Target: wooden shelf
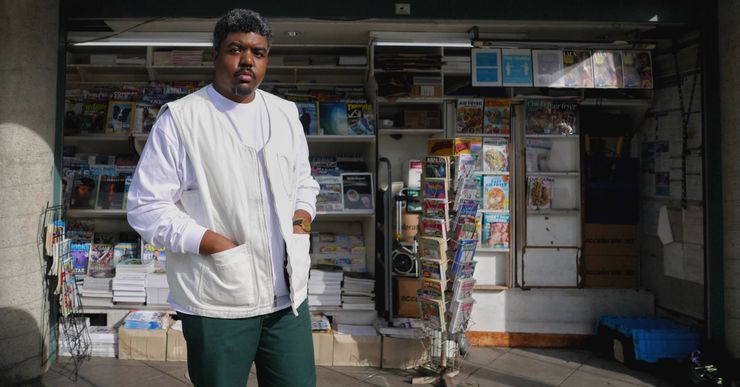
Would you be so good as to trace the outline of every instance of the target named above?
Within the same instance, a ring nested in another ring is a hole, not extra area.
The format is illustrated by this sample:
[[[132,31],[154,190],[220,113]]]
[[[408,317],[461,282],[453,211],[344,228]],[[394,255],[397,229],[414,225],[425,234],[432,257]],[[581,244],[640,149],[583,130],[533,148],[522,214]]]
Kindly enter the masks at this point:
[[[488,175],[505,176],[509,176],[510,174],[510,172],[490,172],[478,171],[474,171],[473,174],[475,176],[479,175],[482,176]]]
[[[477,285],[477,284],[473,286],[473,290],[476,291],[499,291],[508,290],[509,288],[508,286],[502,285]]]
[[[502,253],[506,253],[510,252],[510,248],[498,248],[482,247],[478,247],[475,252],[487,252]]]

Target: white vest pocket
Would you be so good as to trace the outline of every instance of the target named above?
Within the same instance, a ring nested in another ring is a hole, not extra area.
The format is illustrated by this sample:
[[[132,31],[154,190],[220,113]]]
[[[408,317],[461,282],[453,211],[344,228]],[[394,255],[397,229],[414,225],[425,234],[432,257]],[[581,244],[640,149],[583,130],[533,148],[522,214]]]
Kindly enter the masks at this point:
[[[243,244],[230,249],[204,257],[202,268],[199,292],[200,299],[206,304],[217,306],[236,307],[254,307],[257,303],[257,292],[252,259],[246,244]]]
[[[289,271],[291,282],[291,286],[297,295],[307,287],[308,276],[311,260],[309,253],[310,245],[310,234],[291,234],[291,244],[289,252],[289,262],[290,264]]]

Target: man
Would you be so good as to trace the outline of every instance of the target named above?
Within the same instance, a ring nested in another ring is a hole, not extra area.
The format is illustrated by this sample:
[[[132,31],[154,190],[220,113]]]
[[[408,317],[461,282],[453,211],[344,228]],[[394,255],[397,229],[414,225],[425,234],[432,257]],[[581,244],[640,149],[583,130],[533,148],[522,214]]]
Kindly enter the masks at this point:
[[[128,194],[128,222],[143,238],[168,250],[167,275],[170,291],[170,303],[182,320],[188,353],[188,371],[194,386],[245,386],[252,362],[256,365],[259,386],[315,386],[315,373],[309,315],[306,300],[310,258],[308,254],[310,223],[315,213],[315,201],[319,187],[310,174],[307,144],[296,105],[258,89],[265,75],[271,38],[270,28],[259,14],[250,10],[234,9],[218,20],[214,30],[214,58],[215,76],[212,84],[186,97],[163,106],[143,152]]]

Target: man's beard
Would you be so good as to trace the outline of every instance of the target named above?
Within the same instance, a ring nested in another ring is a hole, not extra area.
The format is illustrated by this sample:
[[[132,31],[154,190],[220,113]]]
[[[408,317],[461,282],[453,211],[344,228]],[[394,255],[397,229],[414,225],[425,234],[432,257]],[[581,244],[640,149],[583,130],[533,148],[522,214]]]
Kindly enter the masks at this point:
[[[234,95],[238,97],[246,97],[254,93],[254,89],[249,87],[245,88],[241,88],[242,84],[241,83],[237,83],[233,88],[232,90]]]

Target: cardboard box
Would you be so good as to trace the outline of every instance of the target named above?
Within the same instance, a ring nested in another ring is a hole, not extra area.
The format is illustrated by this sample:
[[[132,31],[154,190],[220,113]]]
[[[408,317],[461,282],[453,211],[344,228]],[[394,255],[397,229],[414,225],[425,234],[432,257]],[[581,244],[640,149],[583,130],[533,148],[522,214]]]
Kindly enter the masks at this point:
[[[596,256],[592,255],[583,257],[583,286],[594,288],[635,288],[639,287],[639,256]]]
[[[586,224],[584,231],[584,248],[583,252],[584,256],[601,255],[610,255],[631,256],[640,254],[639,243],[639,225],[603,224]]]
[[[425,344],[424,339],[409,339],[389,337],[383,337],[382,350],[382,368],[386,368],[409,369],[418,367],[427,361],[429,353],[428,350],[429,346]]]
[[[332,332],[312,332],[313,344],[314,351],[315,365],[320,366],[333,366],[334,346],[334,340]]]
[[[381,336],[360,336],[341,334],[334,334],[333,362],[333,366],[363,366],[380,367],[381,363],[381,356],[382,340]]]
[[[182,331],[176,330],[170,328],[167,332],[167,342],[166,361],[187,361],[187,348],[185,339]]]
[[[404,110],[404,128],[418,128],[437,129],[442,127],[441,122],[441,113],[437,110]]]
[[[411,95],[414,97],[442,97],[442,85],[413,85],[411,91]]]
[[[166,360],[167,344],[167,330],[163,329],[152,330],[138,329],[129,329],[122,327],[119,330],[119,344],[118,357],[122,359],[147,360],[153,360],[162,361]]]
[[[421,284],[418,278],[410,277],[403,277],[395,276],[394,279],[394,315],[401,317],[407,317],[418,318],[420,314],[419,307],[417,301],[417,290],[420,289]]]

